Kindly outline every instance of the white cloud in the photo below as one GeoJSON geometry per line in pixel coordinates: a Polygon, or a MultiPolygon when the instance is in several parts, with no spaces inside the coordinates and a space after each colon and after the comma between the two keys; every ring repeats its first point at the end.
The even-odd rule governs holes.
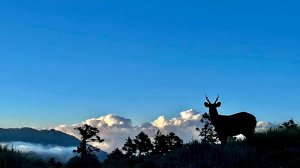
{"type": "Polygon", "coordinates": [[[194,120],[199,121],[202,117],[200,116],[202,115],[197,112],[191,109],[190,110],[184,111],[180,113],[182,119],[187,120],[194,120]]]}
{"type": "Polygon", "coordinates": [[[80,139],[80,135],[74,128],[75,126],[79,126],[84,124],[88,124],[94,127],[97,127],[100,132],[99,136],[105,140],[102,144],[93,144],[105,151],[110,152],[117,147],[121,148],[128,137],[134,138],[140,131],[144,131],[146,133],[151,137],[153,137],[158,129],[164,133],[168,133],[172,131],[182,138],[186,142],[187,142],[198,136],[194,128],[201,126],[200,120],[201,118],[201,114],[191,109],[190,110],[184,111],[180,113],[181,117],[169,119],[163,116],[158,117],[157,119],[150,123],[144,123],[140,125],[133,126],[131,120],[123,117],[112,114],[105,115],[98,118],[93,118],[71,126],[65,125],[60,125],[54,128],[55,129],[74,136],[80,139]]]}
{"type": "MultiPolygon", "coordinates": [[[[104,139],[104,142],[100,144],[92,144],[97,146],[101,149],[107,152],[111,152],[114,148],[118,147],[121,148],[128,137],[134,138],[140,131],[144,131],[146,133],[151,137],[153,137],[158,129],[163,133],[173,132],[183,139],[185,143],[190,141],[193,139],[199,139],[198,132],[196,131],[196,127],[202,127],[203,125],[200,121],[202,117],[200,113],[191,109],[181,112],[179,117],[169,119],[164,116],[159,116],[158,118],[151,122],[144,123],[140,125],[132,125],[131,120],[123,117],[112,114],[105,115],[98,118],[93,118],[71,126],[66,125],[62,125],[55,127],[55,129],[66,133],[74,136],[80,139],[80,135],[74,128],[75,126],[79,126],[84,124],[88,124],[94,127],[97,127],[100,132],[100,137],[104,139]]],[[[273,123],[265,122],[257,122],[257,130],[262,130],[271,127],[273,123]]]]}
{"type": "Polygon", "coordinates": [[[74,127],[79,126],[86,124],[90,125],[97,128],[100,132],[99,136],[105,140],[103,143],[99,144],[92,144],[97,146],[101,149],[108,152],[112,151],[115,147],[121,147],[121,144],[124,144],[125,140],[128,136],[132,137],[136,135],[138,131],[138,127],[133,127],[130,119],[127,119],[123,117],[114,115],[112,114],[107,114],[109,115],[98,117],[100,118],[93,118],[71,126],[65,125],[61,125],[54,128],[55,129],[74,136],[80,139],[80,136],[77,130],[74,130],[74,127]]]}
{"type": "Polygon", "coordinates": [[[89,119],[84,122],[85,123],[92,126],[100,128],[116,127],[119,128],[131,128],[132,126],[131,120],[129,119],[123,118],[125,117],[118,116],[111,114],[107,114],[109,115],[98,117],[100,118],[95,118],[89,119]]]}

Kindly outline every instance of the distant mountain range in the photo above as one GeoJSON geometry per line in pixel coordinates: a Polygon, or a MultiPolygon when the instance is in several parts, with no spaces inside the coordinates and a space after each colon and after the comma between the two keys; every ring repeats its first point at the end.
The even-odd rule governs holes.
{"type": "MultiPolygon", "coordinates": [[[[0,142],[7,145],[8,144],[13,143],[15,148],[27,153],[28,155],[35,156],[37,155],[46,160],[52,157],[54,157],[60,161],[64,162],[64,163],[68,161],[71,157],[75,156],[75,153],[73,153],[73,149],[80,144],[80,140],[79,140],[73,136],[64,133],[53,129],[49,130],[39,130],[31,128],[26,127],[24,128],[9,128],[5,129],[0,127],[0,142]]],[[[95,153],[98,158],[103,161],[107,157],[107,153],[101,150],[99,152],[95,153]]]]}
{"type": "Polygon", "coordinates": [[[64,133],[53,129],[49,130],[37,130],[32,128],[28,128],[27,127],[23,128],[8,128],[6,129],[0,128],[0,142],[8,142],[19,141],[40,144],[45,145],[66,146],[64,147],[71,146],[75,146],[79,145],[80,141],[81,140],[79,140],[73,136],[64,133]]]}

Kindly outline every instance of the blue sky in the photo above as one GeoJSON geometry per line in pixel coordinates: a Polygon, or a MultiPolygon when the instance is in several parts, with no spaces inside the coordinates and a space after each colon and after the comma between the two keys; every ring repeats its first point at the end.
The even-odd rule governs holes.
{"type": "Polygon", "coordinates": [[[252,1],[247,3],[238,1],[209,1],[205,2],[195,1],[112,1],[88,0],[84,1],[74,0],[29,0],[25,1],[0,1],[0,127],[18,127],[23,126],[50,127],[64,123],[68,124],[77,123],[86,119],[111,113],[130,118],[136,123],[151,121],[161,115],[172,117],[178,116],[180,111],[192,108],[201,112],[206,111],[203,105],[205,93],[213,99],[219,93],[223,104],[220,113],[229,114],[240,111],[248,111],[257,116],[258,120],[265,120],[279,122],[293,118],[299,122],[300,105],[299,101],[300,89],[300,41],[299,2],[293,1],[276,2],[272,1],[252,1]]]}

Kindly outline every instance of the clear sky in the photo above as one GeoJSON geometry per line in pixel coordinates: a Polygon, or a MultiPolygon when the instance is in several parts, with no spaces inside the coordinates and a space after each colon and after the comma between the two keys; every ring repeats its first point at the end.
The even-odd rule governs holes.
{"type": "Polygon", "coordinates": [[[161,115],[172,117],[178,116],[180,112],[191,108],[201,112],[207,111],[203,105],[205,93],[214,99],[219,92],[222,103],[221,114],[229,114],[239,111],[248,111],[257,116],[258,120],[265,120],[273,122],[279,122],[293,118],[300,122],[300,41],[300,1],[201,1],[197,0],[191,1],[174,0],[170,1],[155,0],[147,1],[136,0],[132,1],[96,0],[20,0],[16,1],[2,0],[0,6],[0,127],[18,127],[22,126],[51,127],[63,123],[68,124],[77,123],[86,119],[112,113],[132,119],[135,124],[150,121],[161,115]]]}

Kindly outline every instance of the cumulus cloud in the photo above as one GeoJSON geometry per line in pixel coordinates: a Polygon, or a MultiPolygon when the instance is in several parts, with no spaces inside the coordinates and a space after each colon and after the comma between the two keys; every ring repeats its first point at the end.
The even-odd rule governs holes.
{"type": "Polygon", "coordinates": [[[118,116],[111,114],[107,114],[109,115],[98,117],[100,118],[95,118],[89,119],[84,122],[85,123],[92,126],[100,128],[106,127],[105,128],[111,127],[122,128],[131,128],[132,126],[131,120],[129,119],[123,118],[125,117],[118,116]]]}
{"type": "Polygon", "coordinates": [[[156,129],[160,129],[163,133],[166,133],[173,132],[180,136],[184,141],[185,142],[191,141],[194,137],[195,140],[198,136],[198,132],[195,131],[196,127],[200,127],[203,125],[200,121],[202,117],[200,113],[194,110],[190,109],[191,110],[187,110],[180,113],[180,117],[176,118],[168,119],[166,117],[162,116],[159,117],[151,123],[156,129]]]}
{"type": "MultiPolygon", "coordinates": [[[[55,127],[55,129],[74,136],[80,139],[80,136],[77,130],[74,130],[74,127],[83,125],[88,124],[94,127],[97,127],[100,132],[99,136],[105,140],[102,144],[92,144],[107,152],[111,152],[114,148],[118,147],[121,148],[125,142],[128,137],[134,138],[141,130],[148,134],[150,138],[153,138],[158,129],[162,132],[166,134],[170,132],[173,132],[183,139],[185,143],[190,141],[193,139],[199,139],[199,132],[196,131],[196,127],[202,127],[203,125],[200,121],[202,117],[202,114],[194,110],[190,109],[180,113],[180,116],[173,118],[168,119],[168,118],[164,116],[160,116],[153,121],[144,123],[140,125],[133,125],[130,119],[119,116],[112,114],[105,115],[98,118],[94,118],[88,119],[80,123],[75,124],[71,126],[69,125],[62,125],[55,127]]],[[[258,122],[256,130],[261,130],[266,129],[272,126],[272,123],[266,122],[258,122]]]]}
{"type": "Polygon", "coordinates": [[[86,124],[90,125],[97,128],[100,132],[99,136],[105,140],[103,143],[99,144],[92,144],[95,145],[101,149],[108,152],[112,151],[115,147],[119,147],[124,143],[126,138],[129,136],[134,136],[138,131],[138,127],[136,127],[132,126],[131,120],[123,117],[111,114],[107,114],[109,115],[98,117],[100,118],[93,118],[71,126],[66,125],[62,125],[55,127],[55,129],[74,136],[80,139],[80,135],[78,131],[73,128],[79,126],[86,124]]]}
{"type": "Polygon", "coordinates": [[[71,126],[67,125],[58,125],[55,129],[74,136],[80,139],[78,131],[74,130],[74,127],[79,126],[86,124],[96,127],[100,130],[100,137],[105,140],[102,144],[92,144],[97,146],[101,149],[105,151],[110,152],[117,147],[121,148],[128,137],[134,138],[140,131],[144,131],[146,133],[152,138],[155,134],[157,130],[159,130],[164,133],[168,133],[172,131],[178,135],[186,142],[198,137],[197,133],[194,128],[201,126],[200,119],[201,121],[201,113],[191,109],[186,111],[181,112],[179,117],[177,118],[168,119],[164,116],[160,116],[152,122],[146,123],[139,125],[133,125],[131,120],[123,117],[112,114],[105,115],[98,118],[92,118],[77,124],[71,126]]]}

